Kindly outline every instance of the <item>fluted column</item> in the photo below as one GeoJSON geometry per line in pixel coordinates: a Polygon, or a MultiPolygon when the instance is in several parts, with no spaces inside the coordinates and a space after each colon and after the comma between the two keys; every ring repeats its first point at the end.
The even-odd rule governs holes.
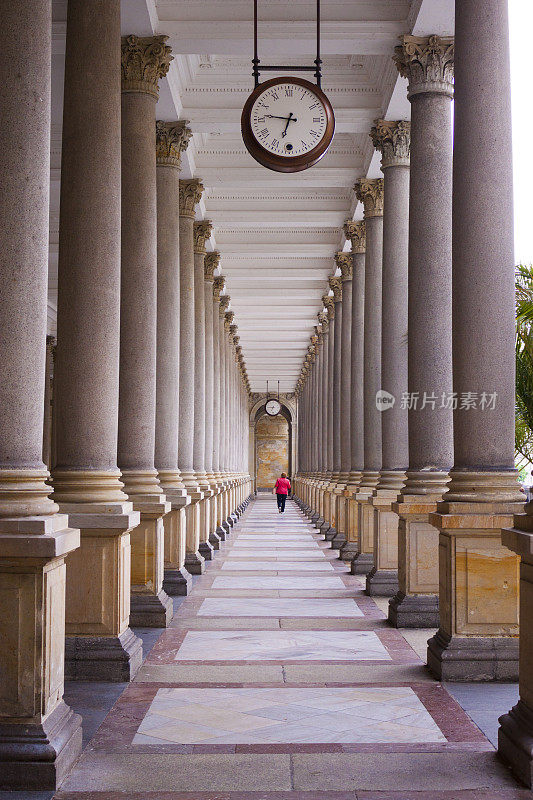
{"type": "Polygon", "coordinates": [[[344,226],[345,236],[351,241],[352,273],[351,340],[350,355],[350,470],[346,488],[347,504],[346,541],[341,548],[340,556],[343,560],[352,562],[354,572],[362,568],[363,572],[369,571],[364,562],[372,561],[372,553],[362,554],[359,545],[358,516],[358,504],[354,498],[361,480],[364,463],[364,333],[365,259],[366,242],[365,223],[348,220],[344,226]]]}
{"type": "Polygon", "coordinates": [[[329,324],[328,315],[322,310],[317,314],[322,333],[321,360],[320,391],[320,409],[319,428],[318,432],[320,452],[320,466],[318,490],[318,505],[319,517],[316,523],[316,526],[320,531],[325,522],[324,512],[325,510],[325,491],[327,484],[327,422],[328,410],[327,406],[328,388],[327,384],[328,378],[328,356],[329,324]]]}
{"type": "Polygon", "coordinates": [[[157,233],[157,352],[155,462],[161,485],[172,509],[164,518],[164,559],[165,563],[163,588],[170,595],[186,595],[191,585],[190,573],[185,569],[186,539],[186,521],[185,506],[191,502],[180,476],[178,465],[179,392],[180,293],[179,244],[179,178],[182,152],[186,149],[192,133],[183,122],[156,122],[157,233]]]}
{"type": "MultiPolygon", "coordinates": [[[[500,529],[513,525],[513,513],[521,513],[525,498],[518,485],[514,461],[515,365],[515,313],[511,109],[507,4],[489,0],[479,16],[470,0],[456,6],[456,57],[453,176],[452,341],[454,390],[459,401],[453,413],[454,437],[454,462],[447,491],[430,520],[440,528],[440,626],[437,635],[429,642],[428,663],[433,673],[451,680],[515,680],[518,670],[518,554],[524,554],[520,588],[528,606],[530,535],[511,532],[504,535],[514,553],[501,546],[500,529]]],[[[531,730],[529,706],[521,704],[506,728],[512,738],[524,719],[531,730]]],[[[532,618],[526,613],[520,619],[521,632],[527,630],[532,618]]],[[[515,764],[524,764],[524,751],[519,744],[520,757],[514,749],[515,764]]],[[[528,644],[525,636],[521,667],[528,644]]],[[[514,739],[516,747],[524,730],[514,739]]]]}
{"type": "Polygon", "coordinates": [[[407,410],[400,401],[407,389],[407,371],[408,249],[410,124],[405,121],[392,122],[378,119],[370,134],[374,145],[382,156],[382,169],[384,177],[383,256],[382,289],[382,328],[381,395],[377,402],[382,420],[382,468],[373,500],[374,510],[374,566],[367,578],[367,590],[369,594],[391,597],[398,591],[398,533],[399,517],[392,507],[405,482],[405,471],[408,465],[407,410]]]}
{"type": "MultiPolygon", "coordinates": [[[[374,551],[374,508],[372,500],[379,478],[382,461],[381,413],[376,407],[376,396],[381,387],[381,336],[382,314],[382,266],[383,244],[383,179],[363,179],[357,183],[355,187],[357,197],[363,204],[366,236],[365,278],[364,336],[364,468],[356,498],[358,502],[358,524],[361,553],[369,553],[374,551]]],[[[366,557],[358,566],[361,571],[372,566],[366,557]]]]}
{"type": "Polygon", "coordinates": [[[351,253],[338,252],[335,258],[337,266],[341,272],[342,294],[341,351],[340,376],[340,473],[337,485],[337,515],[336,534],[332,541],[332,547],[339,550],[346,541],[347,499],[346,492],[351,466],[351,340],[352,314],[352,293],[353,261],[351,253]]]}
{"type": "Polygon", "coordinates": [[[406,483],[393,508],[400,516],[400,592],[406,596],[398,616],[391,608],[391,620],[404,626],[435,625],[438,611],[438,531],[429,523],[429,515],[444,492],[453,455],[451,352],[451,175],[452,142],[450,102],[453,96],[453,38],[423,37],[406,37],[396,51],[395,59],[399,70],[409,81],[408,95],[411,103],[411,150],[408,278],[408,388],[404,404],[408,409],[409,464],[406,483]]]}
{"type": "Polygon", "coordinates": [[[215,360],[214,301],[214,273],[220,264],[220,253],[215,251],[206,254],[204,258],[204,279],[205,327],[206,356],[205,363],[205,467],[211,492],[209,524],[209,541],[215,549],[219,549],[221,540],[216,531],[218,525],[217,516],[217,507],[219,490],[215,470],[215,369],[218,370],[218,311],[216,317],[216,358],[215,360]]]}
{"type": "Polygon", "coordinates": [[[213,548],[209,540],[210,526],[210,499],[213,493],[207,477],[205,465],[206,431],[206,398],[205,394],[206,378],[206,334],[205,277],[204,259],[206,251],[205,244],[210,237],[212,228],[211,222],[206,220],[193,223],[194,251],[194,422],[193,459],[194,477],[203,495],[199,509],[200,518],[199,553],[207,560],[212,560],[213,548]]]}
{"type": "Polygon", "coordinates": [[[130,598],[130,530],[139,524],[140,516],[124,493],[117,464],[120,310],[120,67],[117,57],[120,20],[118,6],[75,2],[69,7],[65,75],[58,275],[58,343],[56,351],[54,387],[56,458],[53,474],[54,498],[62,511],[69,514],[71,524],[80,527],[81,546],[67,561],[66,632],[65,673],[69,679],[128,681],[135,675],[142,662],[142,643],[129,628],[130,598]],[[110,576],[109,562],[117,566],[110,576]]]}
{"type": "Polygon", "coordinates": [[[2,215],[0,258],[1,311],[0,316],[0,476],[0,697],[0,789],[55,789],[81,753],[81,721],[63,701],[65,557],[79,546],[79,531],[68,528],[68,519],[49,498],[48,473],[42,460],[47,304],[47,271],[48,253],[51,24],[51,4],[46,0],[29,3],[16,0],[2,8],[2,25],[0,29],[0,204],[2,215]]]}
{"type": "Polygon", "coordinates": [[[334,389],[333,384],[335,337],[335,303],[332,295],[326,294],[321,298],[327,311],[329,323],[328,342],[327,412],[327,466],[326,485],[324,493],[324,524],[320,530],[323,535],[331,540],[336,533],[332,524],[332,491],[334,487],[333,472],[333,403],[334,389]]]}
{"type": "Polygon", "coordinates": [[[165,45],[166,37],[129,37],[122,38],[122,197],[120,355],[118,448],[118,464],[122,472],[126,492],[135,509],[141,512],[141,523],[131,532],[131,621],[134,625],[164,627],[172,617],[172,602],[162,588],[164,573],[164,538],[162,517],[171,509],[160,486],[154,464],[156,396],[157,310],[157,211],[156,188],[156,130],[155,107],[158,96],[158,82],[167,72],[171,58],[170,48],[165,45]]]}
{"type": "Polygon", "coordinates": [[[203,186],[200,180],[196,179],[180,180],[179,187],[180,304],[179,372],[180,376],[179,393],[178,464],[183,482],[191,502],[186,508],[186,546],[185,567],[193,574],[201,574],[205,567],[204,557],[199,553],[200,537],[200,502],[204,497],[196,479],[194,469],[194,416],[195,372],[195,276],[193,227],[194,223],[195,207],[200,201],[203,191],[203,186]]]}

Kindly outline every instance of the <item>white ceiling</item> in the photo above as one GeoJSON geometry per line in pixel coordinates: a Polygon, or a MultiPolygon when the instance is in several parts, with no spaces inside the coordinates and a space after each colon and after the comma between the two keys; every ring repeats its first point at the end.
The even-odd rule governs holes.
{"type": "MultiPolygon", "coordinates": [[[[253,0],[122,0],[122,33],[167,34],[175,58],[161,87],[157,118],[189,120],[194,135],[183,160],[183,177],[200,177],[206,189],[197,216],[211,219],[215,228],[208,248],[221,250],[221,268],[226,278],[226,292],[230,295],[252,391],[264,391],[267,380],[280,382],[280,391],[293,391],[327,287],[327,276],[335,271],[334,252],[347,247],[342,232],[343,220],[362,216],[352,189],[357,177],[379,175],[379,159],[373,151],[368,133],[375,118],[410,118],[404,80],[399,78],[390,57],[401,33],[453,33],[453,0],[322,0],[323,88],[332,103],[336,117],[336,132],[330,151],[314,168],[292,175],[277,174],[258,165],[245,150],[240,134],[240,113],[252,86],[251,63],[253,44],[253,0]]],[[[259,0],[259,55],[263,63],[310,64],[315,58],[315,0],[259,0]]],[[[49,329],[54,330],[57,287],[57,235],[59,196],[63,67],[66,0],[54,0],[54,27],[49,329]]]]}

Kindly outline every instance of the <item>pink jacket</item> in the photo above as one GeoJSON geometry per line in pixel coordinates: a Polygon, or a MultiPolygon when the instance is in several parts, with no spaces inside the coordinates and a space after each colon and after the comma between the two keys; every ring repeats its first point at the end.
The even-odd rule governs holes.
{"type": "Polygon", "coordinates": [[[279,478],[276,483],[275,488],[275,493],[280,494],[287,495],[291,487],[290,481],[286,478],[279,478]]]}

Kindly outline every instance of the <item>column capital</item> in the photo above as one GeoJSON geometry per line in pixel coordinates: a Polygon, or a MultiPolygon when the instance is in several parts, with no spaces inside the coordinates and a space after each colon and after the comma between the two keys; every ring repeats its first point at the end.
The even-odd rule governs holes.
{"type": "Polygon", "coordinates": [[[342,301],[342,281],[341,277],[335,276],[328,276],[328,283],[330,288],[333,292],[333,299],[335,303],[342,301]]]}
{"type": "Polygon", "coordinates": [[[187,149],[192,133],[191,129],[187,125],[187,121],[167,122],[158,120],[156,123],[156,161],[158,165],[172,166],[181,169],[181,153],[187,149]]]}
{"type": "Polygon", "coordinates": [[[205,280],[214,283],[214,271],[218,268],[220,261],[221,253],[217,251],[213,251],[205,254],[204,263],[204,274],[205,280]]]}
{"type": "Polygon", "coordinates": [[[363,203],[365,220],[369,218],[383,216],[384,183],[382,178],[372,179],[368,179],[364,178],[359,180],[354,187],[357,199],[363,203]]]}
{"type": "Polygon", "coordinates": [[[346,238],[351,241],[352,253],[365,253],[366,249],[366,229],[365,222],[363,221],[356,222],[352,220],[346,220],[343,228],[346,238]]]}
{"type": "Polygon", "coordinates": [[[172,58],[171,48],[165,44],[168,36],[139,37],[135,35],[121,37],[121,58],[122,92],[130,93],[135,92],[148,94],[157,99],[159,95],[159,80],[167,75],[172,58]]]}
{"type": "Polygon", "coordinates": [[[322,301],[327,311],[328,319],[332,321],[335,317],[334,297],[327,294],[322,297],[322,301]]]}
{"type": "MultiPolygon", "coordinates": [[[[232,322],[229,327],[230,331],[230,333],[233,339],[239,341],[240,336],[239,338],[237,335],[238,327],[235,323],[232,322]]],[[[227,312],[233,315],[232,320],[234,317],[234,312],[227,312]]]]}
{"type": "Polygon", "coordinates": [[[409,80],[408,93],[409,99],[419,93],[433,93],[444,94],[453,99],[454,47],[454,38],[449,36],[443,37],[436,35],[424,36],[402,35],[401,44],[395,47],[393,58],[400,74],[409,80]]]}
{"type": "Polygon", "coordinates": [[[213,292],[214,300],[221,301],[221,293],[224,287],[225,283],[225,275],[219,275],[214,277],[213,284],[213,292]]]}
{"type": "Polygon", "coordinates": [[[335,254],[335,262],[341,271],[341,280],[342,282],[353,279],[353,262],[352,253],[340,251],[335,254]]]}
{"type": "Polygon", "coordinates": [[[210,238],[212,230],[212,223],[208,220],[203,220],[201,221],[195,221],[193,225],[194,251],[196,254],[205,255],[206,251],[205,246],[206,241],[210,238]]]}
{"type": "Polygon", "coordinates": [[[222,317],[224,317],[229,307],[230,301],[230,296],[228,295],[221,295],[219,299],[220,301],[220,308],[219,310],[222,317]]]}
{"type": "Polygon", "coordinates": [[[371,128],[370,137],[376,149],[381,152],[382,158],[382,169],[393,166],[409,166],[410,162],[410,122],[405,120],[393,121],[379,119],[375,121],[375,125],[371,128]]]}
{"type": "Polygon", "coordinates": [[[201,200],[204,189],[202,182],[197,178],[185,180],[179,180],[179,215],[187,217],[194,218],[195,212],[195,207],[201,200]]]}
{"type": "Polygon", "coordinates": [[[225,325],[227,330],[229,331],[234,319],[234,312],[232,311],[227,311],[224,313],[225,325]]]}
{"type": "Polygon", "coordinates": [[[328,315],[325,311],[321,311],[317,313],[317,318],[323,334],[327,333],[329,328],[329,320],[328,315]]]}

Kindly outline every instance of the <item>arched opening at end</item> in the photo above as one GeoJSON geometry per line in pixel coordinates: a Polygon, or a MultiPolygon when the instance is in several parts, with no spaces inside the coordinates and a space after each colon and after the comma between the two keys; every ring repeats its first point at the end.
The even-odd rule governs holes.
{"type": "Polygon", "coordinates": [[[264,404],[257,412],[255,417],[254,438],[256,488],[258,492],[271,491],[282,471],[291,477],[292,450],[292,423],[290,411],[283,406],[278,416],[272,417],[266,414],[264,404]]]}

